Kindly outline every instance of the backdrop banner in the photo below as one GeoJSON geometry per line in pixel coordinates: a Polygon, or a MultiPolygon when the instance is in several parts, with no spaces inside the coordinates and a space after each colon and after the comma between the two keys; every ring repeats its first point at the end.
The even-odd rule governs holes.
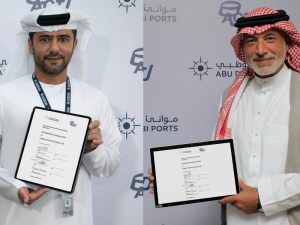
{"type": "Polygon", "coordinates": [[[121,164],[116,173],[111,177],[102,179],[92,178],[93,195],[94,225],[141,225],[143,221],[143,163],[143,132],[142,128],[143,118],[143,76],[141,52],[136,50],[143,48],[143,1],[131,0],[116,0],[112,1],[98,0],[33,0],[11,1],[5,0],[1,3],[1,15],[0,26],[1,30],[0,57],[0,84],[2,75],[9,64],[16,46],[16,33],[21,30],[20,19],[30,11],[48,7],[54,4],[82,12],[90,16],[92,31],[91,40],[87,52],[87,73],[86,82],[100,89],[108,96],[118,122],[120,131],[123,137],[120,150],[121,154],[121,164]]]}
{"type": "MultiPolygon", "coordinates": [[[[246,65],[235,57],[230,41],[236,31],[234,24],[236,19],[246,14],[254,8],[263,6],[278,9],[285,9],[299,30],[300,26],[299,0],[289,0],[285,1],[275,0],[264,1],[258,0],[249,1],[245,0],[212,0],[208,1],[190,0],[186,1],[174,0],[144,0],[144,49],[145,59],[144,64],[145,70],[144,79],[144,174],[150,166],[150,147],[157,147],[206,141],[211,140],[214,127],[216,123],[219,103],[223,92],[232,82],[235,76],[246,65]]],[[[144,225],[215,225],[220,224],[220,207],[217,201],[162,208],[154,208],[154,196],[144,193],[144,225]]]]}

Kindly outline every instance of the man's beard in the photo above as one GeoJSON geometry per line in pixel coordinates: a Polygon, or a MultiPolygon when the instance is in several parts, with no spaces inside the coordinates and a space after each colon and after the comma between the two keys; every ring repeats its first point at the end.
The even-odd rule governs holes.
{"type": "Polygon", "coordinates": [[[67,67],[70,61],[71,57],[72,53],[70,56],[70,57],[66,57],[57,53],[50,53],[42,58],[42,59],[39,58],[33,53],[34,60],[37,67],[41,69],[46,75],[52,76],[56,76],[63,72],[67,67]],[[51,64],[51,58],[54,58],[62,62],[58,63],[60,64],[54,65],[47,65],[45,61],[50,61],[51,64]]]}
{"type": "Polygon", "coordinates": [[[270,68],[264,68],[264,66],[258,66],[257,63],[255,63],[252,61],[249,62],[250,67],[255,71],[255,73],[261,76],[265,76],[275,74],[282,65],[283,64],[285,60],[285,56],[283,56],[283,57],[275,59],[275,61],[269,66],[268,67],[270,68]]]}
{"type": "Polygon", "coordinates": [[[253,69],[255,73],[261,76],[264,76],[273,75],[278,72],[279,69],[283,64],[285,60],[286,56],[286,44],[284,47],[284,53],[281,57],[277,57],[277,56],[271,53],[267,53],[269,54],[262,56],[264,57],[260,57],[256,55],[254,55],[248,62],[249,66],[253,69]],[[261,66],[257,65],[260,64],[254,60],[265,59],[270,59],[273,58],[274,60],[271,65],[267,65],[268,68],[267,69],[265,66],[261,66]]]}

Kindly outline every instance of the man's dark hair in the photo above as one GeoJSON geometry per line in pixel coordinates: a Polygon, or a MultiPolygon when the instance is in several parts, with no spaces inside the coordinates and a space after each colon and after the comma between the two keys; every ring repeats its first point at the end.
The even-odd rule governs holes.
{"type": "MultiPolygon", "coordinates": [[[[33,41],[33,37],[36,32],[29,32],[29,37],[31,41],[33,41]]],[[[77,35],[77,30],[73,29],[72,32],[74,37],[74,41],[76,39],[77,35]]]]}

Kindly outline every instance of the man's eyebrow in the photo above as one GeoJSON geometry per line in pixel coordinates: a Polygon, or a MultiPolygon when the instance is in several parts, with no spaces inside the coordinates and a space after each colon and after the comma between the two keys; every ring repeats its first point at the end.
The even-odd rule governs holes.
{"type": "Polygon", "coordinates": [[[244,34],[243,37],[243,39],[254,38],[256,38],[256,36],[254,35],[244,34]]]}
{"type": "Polygon", "coordinates": [[[41,37],[52,37],[52,35],[48,35],[44,34],[46,35],[41,35],[37,36],[40,38],[41,37]]]}

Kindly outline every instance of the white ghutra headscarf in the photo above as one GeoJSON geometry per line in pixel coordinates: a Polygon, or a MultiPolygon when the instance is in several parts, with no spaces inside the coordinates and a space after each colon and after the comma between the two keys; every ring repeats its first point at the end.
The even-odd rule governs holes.
{"type": "Polygon", "coordinates": [[[68,67],[68,74],[72,77],[76,78],[80,80],[85,80],[86,76],[86,68],[85,63],[86,55],[86,51],[89,41],[91,35],[91,31],[89,19],[87,15],[74,11],[66,9],[60,6],[55,5],[47,8],[33,11],[26,15],[21,21],[22,31],[17,34],[17,48],[15,53],[9,63],[6,70],[1,79],[2,83],[3,82],[33,73],[34,69],[34,63],[33,58],[29,51],[28,44],[29,32],[51,32],[66,29],[77,29],[77,35],[78,43],[74,51],[72,58],[68,67]]]}

